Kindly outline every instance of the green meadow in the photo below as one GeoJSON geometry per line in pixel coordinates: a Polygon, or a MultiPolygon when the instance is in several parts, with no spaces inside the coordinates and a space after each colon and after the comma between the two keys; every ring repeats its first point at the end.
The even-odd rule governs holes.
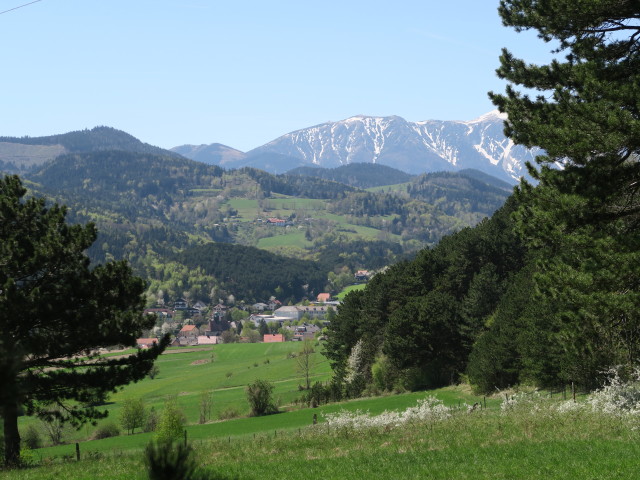
{"type": "Polygon", "coordinates": [[[281,227],[271,227],[274,228],[279,228],[283,232],[277,232],[274,236],[261,238],[258,242],[257,247],[264,249],[272,249],[278,247],[294,247],[303,248],[313,245],[305,237],[305,231],[303,230],[295,229],[291,231],[287,230],[286,231],[281,227]]]}
{"type": "MultiPolygon", "coordinates": [[[[576,413],[554,414],[547,408],[502,413],[496,399],[489,400],[487,409],[456,408],[458,402],[469,395],[457,387],[428,393],[438,396],[452,407],[450,418],[438,421],[420,421],[382,428],[329,428],[322,414],[342,408],[368,410],[374,415],[386,409],[405,409],[427,393],[402,395],[355,401],[323,408],[301,410],[259,418],[240,419],[187,428],[199,466],[219,478],[256,479],[505,479],[636,479],[640,460],[640,434],[635,425],[619,417],[590,413],[586,410],[576,413]],[[320,421],[316,426],[311,424],[312,413],[316,413],[320,421]],[[295,423],[298,416],[303,423],[295,423]]],[[[40,464],[31,468],[0,473],[0,479],[146,479],[142,451],[151,434],[138,434],[82,444],[83,459],[74,461],[74,446],[59,447],[59,452],[35,451],[36,460],[43,459],[40,464]]]]}
{"type": "Polygon", "coordinates": [[[363,290],[366,286],[365,282],[364,284],[360,284],[350,285],[344,288],[336,297],[339,300],[343,300],[346,295],[352,291],[363,290]]]}
{"type": "MultiPolygon", "coordinates": [[[[503,394],[490,398],[477,396],[465,385],[427,391],[358,399],[308,409],[295,402],[301,378],[290,355],[301,349],[299,342],[271,344],[233,344],[169,350],[158,359],[159,376],[126,387],[112,396],[106,408],[111,412],[108,421],[117,421],[122,401],[128,397],[139,397],[159,411],[168,395],[177,395],[178,404],[187,416],[186,434],[201,468],[225,478],[252,479],[369,479],[374,478],[423,479],[526,479],[531,478],[636,479],[640,460],[640,431],[637,423],[624,417],[595,414],[586,409],[561,411],[553,408],[563,402],[562,395],[545,395],[539,408],[530,408],[526,403],[505,414],[500,407],[503,394]],[[341,427],[327,422],[327,415],[343,412],[367,412],[372,416],[391,411],[403,411],[427,396],[434,396],[451,409],[448,419],[422,420],[371,428],[341,427]],[[273,382],[281,413],[264,417],[249,418],[244,387],[257,377],[273,382]],[[202,391],[213,391],[213,420],[201,425],[197,423],[199,398],[202,391]],[[237,409],[238,418],[219,420],[218,414],[230,408],[237,409]]],[[[94,427],[84,427],[79,431],[66,431],[65,445],[49,446],[25,453],[34,465],[24,469],[0,472],[0,479],[147,479],[143,458],[144,447],[153,439],[153,433],[124,434],[100,440],[89,440],[94,427]],[[81,461],[75,461],[75,442],[79,442],[81,461]]],[[[327,380],[331,373],[318,345],[314,354],[313,380],[327,380]]],[[[38,420],[24,418],[20,428],[38,420]]]]}
{"type": "MultiPolygon", "coordinates": [[[[168,397],[175,396],[189,424],[197,424],[199,417],[200,398],[203,392],[211,392],[213,400],[211,419],[217,419],[222,412],[235,411],[237,415],[246,416],[250,412],[244,388],[255,379],[268,380],[274,384],[274,398],[279,405],[292,404],[301,394],[297,386],[303,382],[296,366],[296,360],[290,356],[301,349],[301,344],[297,342],[282,343],[226,344],[188,348],[174,347],[168,349],[156,362],[160,373],[153,379],[147,378],[137,383],[131,384],[111,395],[104,409],[110,413],[107,418],[98,422],[98,426],[111,422],[118,422],[122,403],[125,398],[142,398],[148,408],[154,407],[159,413],[168,397]]],[[[327,359],[321,355],[319,345],[312,356],[314,362],[311,374],[312,381],[326,381],[330,376],[330,369],[327,359]]],[[[69,428],[65,433],[65,440],[69,442],[81,442],[90,438],[97,427],[86,425],[78,431],[69,428]]],[[[21,425],[23,429],[30,423],[40,425],[39,420],[23,417],[21,425]]],[[[54,447],[52,451],[58,451],[59,447],[54,447]]]]}

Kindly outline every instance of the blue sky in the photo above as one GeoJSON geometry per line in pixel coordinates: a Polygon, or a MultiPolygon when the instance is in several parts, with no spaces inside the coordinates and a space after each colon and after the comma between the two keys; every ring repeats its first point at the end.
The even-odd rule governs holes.
{"type": "MultiPolygon", "coordinates": [[[[341,1],[158,0],[43,0],[0,16],[0,45],[3,70],[0,79],[0,136],[42,136],[105,125],[124,130],[143,141],[166,148],[184,144],[222,143],[246,152],[290,131],[359,114],[377,116],[398,115],[408,120],[471,120],[493,109],[486,91],[504,91],[504,84],[495,75],[501,48],[507,47],[518,56],[535,63],[548,61],[550,48],[532,32],[518,33],[502,26],[497,13],[497,0],[341,1]]],[[[20,5],[30,0],[0,0],[0,12],[20,5]]]]}

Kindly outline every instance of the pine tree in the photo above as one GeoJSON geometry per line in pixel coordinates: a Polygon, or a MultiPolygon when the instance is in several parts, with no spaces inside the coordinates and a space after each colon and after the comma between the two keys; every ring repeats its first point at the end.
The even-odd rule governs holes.
{"type": "Polygon", "coordinates": [[[499,11],[505,24],[519,30],[536,29],[541,39],[554,45],[557,58],[547,65],[530,65],[504,50],[498,75],[510,82],[504,95],[489,94],[499,109],[509,115],[504,130],[517,144],[541,147],[547,153],[538,158],[539,170],[530,165],[531,175],[540,182],[536,187],[523,183],[517,192],[522,205],[518,213],[519,228],[529,245],[541,252],[536,285],[558,309],[557,315],[563,326],[559,334],[564,343],[567,378],[591,387],[597,384],[598,372],[613,364],[632,364],[640,361],[640,317],[637,307],[640,303],[640,236],[637,229],[640,219],[640,98],[640,4],[631,0],[576,1],[572,0],[502,0],[499,11]],[[534,98],[516,90],[515,86],[537,90],[541,93],[534,98]]]}
{"type": "Polygon", "coordinates": [[[4,424],[5,464],[19,464],[20,439],[17,423],[19,410],[46,419],[56,418],[76,425],[107,415],[95,407],[103,402],[107,394],[119,386],[144,378],[169,339],[164,339],[158,346],[120,359],[107,359],[99,356],[98,348],[116,345],[133,346],[141,331],[152,327],[156,319],[143,315],[145,285],[142,279],[135,277],[126,262],[112,262],[91,268],[84,252],[97,239],[94,225],[67,225],[66,208],[56,205],[47,206],[44,198],[25,198],[26,191],[17,175],[0,179],[0,409],[4,424]]]}

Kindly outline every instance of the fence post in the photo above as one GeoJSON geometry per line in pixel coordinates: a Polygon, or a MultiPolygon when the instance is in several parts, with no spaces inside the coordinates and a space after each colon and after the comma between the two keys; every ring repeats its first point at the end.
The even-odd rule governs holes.
{"type": "Polygon", "coordinates": [[[77,461],[80,461],[80,448],[79,443],[77,443],[75,444],[76,452],[76,457],[77,461]]]}
{"type": "Polygon", "coordinates": [[[187,431],[185,428],[184,433],[184,444],[186,448],[187,445],[187,431]]]}
{"type": "Polygon", "coordinates": [[[317,414],[314,413],[313,416],[313,425],[316,425],[317,423],[317,414]]]}

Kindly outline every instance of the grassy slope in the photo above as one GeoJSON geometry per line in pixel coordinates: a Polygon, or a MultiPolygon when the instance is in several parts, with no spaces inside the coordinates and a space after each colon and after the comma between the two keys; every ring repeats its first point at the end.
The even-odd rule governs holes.
{"type": "Polygon", "coordinates": [[[350,292],[356,290],[362,290],[367,287],[365,283],[361,284],[350,285],[344,288],[336,297],[339,300],[344,300],[344,297],[350,292]]]}
{"type": "MultiPolygon", "coordinates": [[[[342,479],[400,478],[405,479],[525,479],[535,478],[556,479],[574,478],[585,479],[637,479],[640,434],[633,424],[618,417],[591,414],[587,412],[547,415],[544,410],[534,413],[530,410],[503,415],[494,402],[489,409],[467,413],[464,409],[456,411],[450,419],[431,424],[415,423],[396,428],[359,431],[349,430],[329,430],[322,424],[287,431],[273,428],[242,436],[219,435],[217,439],[200,440],[190,430],[200,466],[241,479],[307,479],[311,478],[342,479]]],[[[135,479],[145,478],[140,447],[114,443],[109,453],[92,454],[103,457],[62,464],[55,461],[49,465],[23,471],[0,474],[0,479],[85,478],[135,479]]],[[[362,406],[388,403],[393,399],[416,400],[415,394],[360,402],[349,402],[348,406],[362,406]]],[[[293,413],[243,421],[258,423],[282,421],[293,413]]],[[[456,389],[447,389],[436,393],[452,397],[467,395],[456,389]]],[[[89,452],[88,445],[83,445],[84,452],[89,452]]],[[[225,424],[212,424],[221,428],[225,424]]]]}
{"type": "MultiPolygon", "coordinates": [[[[325,200],[297,198],[280,195],[278,197],[265,200],[265,204],[269,206],[268,217],[287,218],[294,213],[302,214],[311,218],[329,220],[335,223],[341,233],[349,236],[358,237],[368,240],[376,240],[381,235],[381,231],[373,228],[353,224],[348,222],[345,216],[326,212],[329,202],[325,200]]],[[[271,227],[275,236],[261,239],[258,244],[259,248],[271,248],[279,246],[293,246],[302,248],[312,244],[304,239],[304,230],[294,229],[285,231],[280,227],[271,227]]],[[[260,212],[257,200],[238,198],[229,200],[227,204],[238,211],[238,220],[242,222],[253,221],[260,212]]],[[[392,241],[401,242],[400,235],[387,234],[387,238],[392,241]]],[[[382,217],[392,222],[393,216],[382,217]]],[[[304,222],[299,225],[305,226],[304,222]]]]}
{"type": "MultiPolygon", "coordinates": [[[[640,449],[640,431],[633,422],[616,417],[581,412],[564,414],[531,413],[523,410],[505,416],[500,412],[498,399],[488,399],[488,409],[467,413],[464,408],[455,412],[451,419],[435,424],[413,424],[398,428],[363,431],[329,430],[323,422],[323,414],[345,409],[367,411],[375,415],[385,410],[403,410],[428,394],[423,392],[358,400],[311,409],[291,409],[281,414],[258,418],[244,418],[196,425],[199,392],[205,389],[214,390],[214,412],[232,405],[247,410],[243,387],[254,378],[267,378],[276,384],[276,395],[285,402],[298,395],[295,368],[287,353],[298,350],[299,343],[279,344],[235,344],[201,348],[188,352],[163,355],[159,361],[160,375],[154,380],[144,380],[112,396],[111,414],[117,419],[119,402],[127,396],[140,397],[159,408],[167,394],[176,394],[191,423],[187,429],[201,466],[243,479],[376,478],[489,479],[568,478],[609,479],[636,479],[640,449]],[[319,426],[311,426],[313,413],[318,414],[319,426]],[[215,354],[213,362],[199,363],[211,359],[212,350],[215,354]]],[[[0,479],[129,479],[146,478],[141,453],[152,434],[137,433],[98,441],[81,442],[82,462],[61,461],[61,456],[75,457],[74,444],[40,449],[34,452],[35,459],[45,459],[43,465],[25,470],[0,473],[0,479]]],[[[450,406],[483,401],[461,387],[450,387],[430,392],[450,406]]],[[[314,370],[319,379],[328,378],[328,367],[325,361],[314,370]]]]}
{"type": "MultiPolygon", "coordinates": [[[[241,415],[248,415],[249,409],[244,390],[249,383],[258,378],[270,381],[275,385],[274,397],[282,406],[291,403],[301,395],[297,386],[303,382],[296,370],[295,358],[287,358],[288,353],[300,351],[301,345],[296,342],[265,344],[227,344],[186,349],[171,348],[157,360],[159,375],[154,379],[145,379],[111,395],[109,402],[104,408],[109,412],[109,417],[97,423],[118,422],[122,399],[127,398],[142,398],[147,406],[160,411],[167,396],[177,395],[179,405],[186,415],[188,423],[194,424],[198,422],[200,396],[203,391],[213,392],[212,418],[217,419],[220,413],[233,407],[241,415]]],[[[312,381],[323,381],[329,379],[330,369],[327,361],[316,347],[315,364],[312,370],[312,381]]],[[[96,427],[86,425],[80,431],[68,430],[64,438],[69,442],[83,441],[91,436],[96,427]]],[[[38,420],[31,418],[21,418],[21,430],[29,423],[39,424],[38,420]]]]}

